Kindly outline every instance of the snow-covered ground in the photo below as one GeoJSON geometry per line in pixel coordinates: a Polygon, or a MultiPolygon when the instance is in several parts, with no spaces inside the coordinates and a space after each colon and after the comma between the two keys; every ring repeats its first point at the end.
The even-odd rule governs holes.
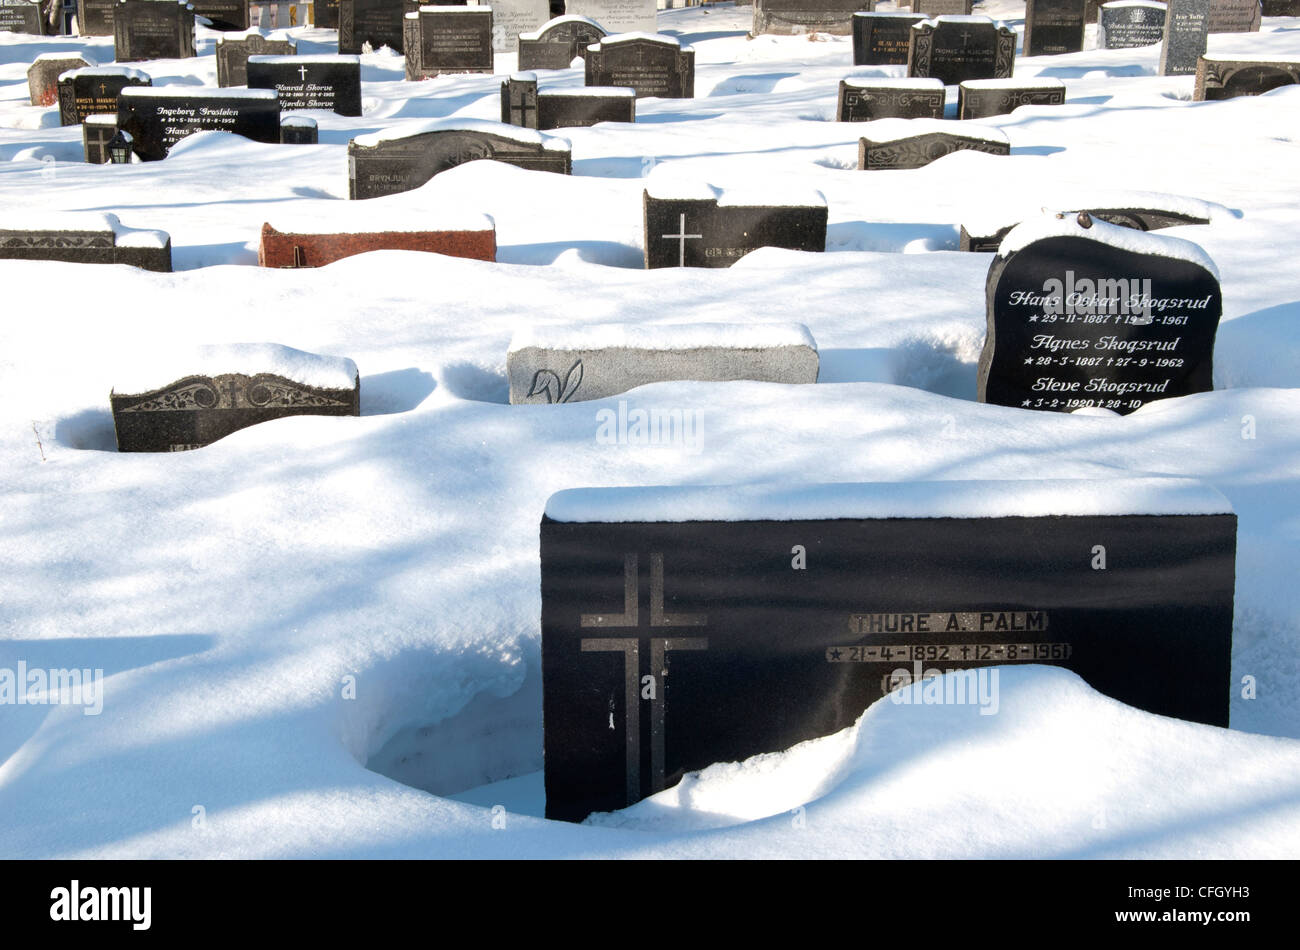
{"type": "MultiPolygon", "coordinates": [[[[831,122],[841,77],[902,75],[902,67],[853,67],[848,37],[745,37],[751,9],[724,5],[660,12],[659,27],[697,49],[696,99],[639,101],[637,124],[566,130],[575,158],[572,178],[480,162],[443,173],[417,192],[375,203],[409,217],[490,214],[498,228],[498,264],[404,252],[377,252],[312,271],[255,268],[261,224],[344,215],[349,138],[440,117],[497,118],[499,77],[469,76],[403,83],[401,58],[386,50],[362,56],[364,116],[319,114],[320,146],[268,146],[213,132],[190,138],[160,164],[86,166],[79,127],[59,128],[56,109],[29,106],[25,70],[39,52],[83,52],[109,63],[112,41],[0,36],[0,219],[52,210],[117,214],[123,226],[169,231],[178,273],[157,275],[124,267],[0,261],[0,670],[102,668],[101,713],[71,705],[0,705],[0,854],[7,856],[1300,856],[1300,271],[1300,86],[1220,103],[1191,103],[1192,77],[1158,77],[1158,47],[1019,59],[1015,76],[1063,78],[1068,102],[985,121],[1009,135],[1011,157],[962,152],[915,171],[857,172],[855,125],[831,122]],[[1202,478],[1229,498],[1240,518],[1232,683],[1255,677],[1255,699],[1233,686],[1230,731],[1159,718],[1119,705],[1057,668],[1003,668],[999,712],[881,701],[847,732],[742,764],[721,764],[632,809],[579,826],[542,820],[538,522],[551,492],[580,486],[1119,476],[1164,473],[1202,478]],[[1155,403],[1125,418],[1035,413],[974,402],[989,254],[956,253],[960,223],[1116,191],[1153,191],[1213,203],[1213,223],[1164,232],[1201,244],[1221,271],[1225,311],[1215,354],[1216,392],[1155,403]],[[510,407],[504,364],[512,334],[535,324],[794,322],[810,327],[823,359],[819,385],[660,383],[622,396],[633,406],[699,411],[697,446],[600,445],[596,414],[613,401],[510,407]],[[245,430],[197,452],[157,455],[116,454],[107,394],[131,364],[179,346],[265,341],[355,361],[361,375],[361,418],[293,418],[245,430]],[[643,179],[658,162],[722,188],[820,190],[829,206],[828,254],[760,250],[726,270],[640,270],[643,179]]],[[[1300,19],[1266,18],[1262,33],[1211,36],[1213,53],[1300,55],[1300,19]]],[[[214,33],[199,29],[200,58],[139,64],[160,86],[215,85],[214,33]]],[[[301,53],[334,52],[332,31],[294,29],[301,53]]],[[[1022,3],[994,0],[975,9],[1020,24],[1022,3]]],[[[574,71],[544,75],[547,84],[581,85],[574,71]]]]}

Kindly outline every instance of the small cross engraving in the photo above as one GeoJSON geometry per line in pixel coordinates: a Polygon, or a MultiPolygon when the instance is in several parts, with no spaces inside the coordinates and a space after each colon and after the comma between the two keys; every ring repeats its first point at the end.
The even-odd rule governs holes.
{"type": "Polygon", "coordinates": [[[685,266],[685,241],[689,239],[702,239],[702,234],[687,234],[685,220],[686,215],[682,212],[679,219],[679,234],[674,234],[662,235],[662,239],[671,239],[678,240],[679,244],[679,266],[685,266]]]}
{"type": "Polygon", "coordinates": [[[299,71],[301,79],[305,82],[306,77],[307,67],[303,64],[298,71],[299,71]]]}

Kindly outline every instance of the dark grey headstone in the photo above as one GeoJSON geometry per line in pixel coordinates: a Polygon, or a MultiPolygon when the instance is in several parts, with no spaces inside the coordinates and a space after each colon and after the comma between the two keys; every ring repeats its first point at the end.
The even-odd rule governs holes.
{"type": "Polygon", "coordinates": [[[1009,155],[1010,149],[1006,136],[997,129],[954,126],[941,120],[883,120],[873,129],[869,125],[859,143],[859,170],[915,169],[957,151],[970,150],[1001,156],[1009,155]],[[953,131],[944,129],[947,124],[953,131]]]}
{"type": "Polygon", "coordinates": [[[1098,47],[1103,49],[1132,48],[1151,46],[1162,42],[1167,9],[1166,4],[1144,0],[1123,0],[1102,5],[1098,25],[1098,47]]]}
{"type": "Polygon", "coordinates": [[[1220,100],[1243,96],[1259,95],[1282,86],[1300,83],[1300,61],[1270,61],[1266,59],[1237,59],[1224,56],[1202,56],[1198,62],[1193,101],[1220,100]]]}
{"type": "Polygon", "coordinates": [[[1281,16],[1300,17],[1300,0],[1261,0],[1262,12],[1263,16],[1281,16]]]}
{"type": "Polygon", "coordinates": [[[1014,80],[968,80],[959,85],[958,119],[967,120],[1007,114],[1024,105],[1059,105],[1065,103],[1066,89],[1063,81],[1055,79],[1036,79],[1014,80]]]}
{"type": "Polygon", "coordinates": [[[571,821],[623,808],[717,762],[736,762],[846,729],[872,704],[896,689],[919,684],[893,698],[917,703],[936,686],[939,702],[970,704],[972,716],[996,714],[999,678],[1018,665],[1047,664],[1072,671],[1106,696],[1149,712],[1224,727],[1228,726],[1237,520],[1228,501],[1208,486],[1180,479],[1111,479],[1103,483],[1067,480],[798,486],[757,495],[751,487],[580,489],[551,496],[540,527],[542,671],[546,817],[571,821]],[[963,513],[973,497],[1014,498],[999,517],[974,517],[963,513]],[[1120,504],[1089,504],[1103,489],[1120,504]],[[1095,569],[1099,545],[1107,558],[1104,570],[1095,569]],[[712,506],[729,512],[705,521],[712,506]]]}
{"type": "Polygon", "coordinates": [[[318,144],[318,126],[315,120],[309,117],[301,116],[284,116],[281,121],[281,144],[318,144]]]}
{"type": "MultiPolygon", "coordinates": [[[[1209,224],[1209,218],[1196,216],[1164,208],[1129,206],[1090,206],[1084,207],[1076,206],[1066,213],[1076,215],[1080,212],[1085,212],[1093,218],[1107,223],[1140,231],[1153,231],[1171,227],[1209,224]]],[[[1020,222],[1016,221],[996,226],[961,226],[959,249],[964,252],[997,252],[1005,236],[1020,222]]]]}
{"type": "Polygon", "coordinates": [[[876,0],[754,0],[753,11],[752,35],[768,34],[793,35],[820,33],[847,35],[852,32],[852,18],[855,13],[874,11],[876,0]]]}
{"type": "Polygon", "coordinates": [[[567,140],[502,124],[478,120],[435,120],[426,131],[390,138],[367,136],[349,142],[349,199],[365,199],[414,190],[445,170],[475,160],[497,160],[526,169],[571,174],[571,153],[567,140]]]}
{"type": "Polygon", "coordinates": [[[354,55],[362,53],[364,46],[368,44],[374,51],[386,46],[397,52],[404,52],[404,14],[418,10],[418,0],[338,0],[338,53],[354,55]]]}
{"type": "Polygon", "coordinates": [[[588,45],[594,44],[607,35],[605,30],[597,23],[585,17],[563,16],[548,21],[537,33],[520,34],[518,46],[518,68],[522,71],[538,69],[567,69],[576,57],[585,59],[588,45]]]}
{"type": "Polygon", "coordinates": [[[271,40],[259,32],[251,32],[244,38],[218,37],[215,48],[218,87],[247,86],[247,62],[249,57],[255,55],[267,55],[290,56],[296,54],[296,44],[287,40],[271,40]]]}
{"type": "Polygon", "coordinates": [[[721,205],[717,199],[654,197],[645,191],[643,202],[644,213],[645,265],[647,269],[682,266],[693,267],[728,267],[745,254],[763,246],[815,252],[824,252],[828,213],[826,205],[757,206],[721,205]]]}
{"type": "Polygon", "coordinates": [[[0,222],[0,259],[55,261],[95,264],[126,264],[157,272],[171,272],[171,238],[164,232],[124,228],[114,215],[100,214],[74,215],[77,220],[49,229],[14,229],[0,222]],[[121,238],[129,233],[133,237],[122,246],[121,238]]]}
{"type": "Polygon", "coordinates": [[[272,56],[259,55],[249,57],[247,64],[247,84],[250,89],[273,89],[278,91],[280,110],[322,109],[346,116],[361,116],[361,95],[360,62],[358,57],[345,55],[303,56],[272,56]]]}
{"type": "Polygon", "coordinates": [[[913,12],[917,13],[929,18],[941,16],[967,16],[972,14],[973,0],[914,0],[911,8],[913,12]]]}
{"type": "Polygon", "coordinates": [[[108,36],[113,35],[113,13],[117,0],[77,0],[77,17],[79,33],[83,36],[108,36]]]}
{"type": "Polygon", "coordinates": [[[276,93],[266,90],[219,90],[179,87],[163,89],[124,89],[118,99],[118,126],[132,136],[135,154],[145,161],[162,160],[175,143],[193,132],[212,130],[238,134],[257,142],[280,143],[280,110],[276,93]]]}
{"type": "Polygon", "coordinates": [[[1028,56],[1061,54],[1081,51],[1083,47],[1085,19],[1085,0],[1027,0],[1024,41],[1024,55],[1028,56]]]}
{"type": "Polygon", "coordinates": [[[113,16],[113,27],[116,61],[120,63],[149,60],[195,57],[194,32],[194,8],[183,0],[118,0],[113,16]]]}
{"type": "Polygon", "coordinates": [[[925,118],[942,119],[944,114],[945,90],[943,83],[937,79],[868,79],[842,79],[838,86],[837,121],[867,121],[884,118],[925,118]]]}
{"type": "Polygon", "coordinates": [[[56,104],[58,100],[58,78],[64,73],[76,69],[88,67],[90,64],[79,56],[72,57],[56,53],[39,55],[27,71],[30,104],[39,107],[46,107],[56,104]]]}
{"type": "Polygon", "coordinates": [[[1062,217],[1060,229],[1043,228],[1040,221],[1013,229],[994,258],[986,282],[987,334],[979,365],[977,395],[980,402],[1047,411],[1069,412],[1079,408],[1104,408],[1125,415],[1152,401],[1213,390],[1212,356],[1222,305],[1219,283],[1201,248],[1187,241],[1151,234],[1140,238],[1145,251],[1133,250],[1132,231],[1078,216],[1086,228],[1072,216],[1062,217]],[[1026,227],[1043,236],[1021,243],[1016,235],[1026,227]]]}
{"type": "Polygon", "coordinates": [[[1260,0],[1210,0],[1210,7],[1208,33],[1217,33],[1259,32],[1261,24],[1261,9],[1260,0]]]}
{"type": "Polygon", "coordinates": [[[40,0],[0,0],[0,32],[9,32],[36,35],[42,35],[46,32],[44,20],[42,16],[40,0]]]}
{"type": "Polygon", "coordinates": [[[80,124],[90,115],[116,113],[118,106],[118,95],[124,87],[151,86],[153,82],[148,75],[128,67],[87,67],[73,71],[63,77],[58,84],[58,96],[61,126],[80,124]]]}
{"type": "Polygon", "coordinates": [[[501,119],[503,123],[526,128],[545,130],[570,127],[587,127],[603,122],[635,122],[636,99],[634,90],[623,88],[584,87],[580,89],[567,88],[539,91],[537,79],[532,73],[512,75],[501,84],[501,119]]]}
{"type": "Polygon", "coordinates": [[[1017,35],[1007,27],[985,17],[946,17],[923,21],[911,27],[907,75],[914,77],[932,77],[940,79],[946,85],[955,85],[969,79],[1009,78],[1013,71],[1017,35]]]}
{"type": "Polygon", "coordinates": [[[408,82],[449,73],[491,73],[494,67],[493,32],[493,14],[490,8],[465,7],[456,9],[445,7],[426,7],[407,15],[404,22],[406,31],[405,50],[405,74],[408,82]]]}
{"type": "Polygon", "coordinates": [[[339,25],[339,12],[340,0],[313,0],[313,25],[318,28],[338,30],[339,25]]]}
{"type": "Polygon", "coordinates": [[[1195,72],[1198,58],[1206,51],[1210,0],[1169,0],[1163,37],[1160,64],[1160,75],[1189,75],[1195,72]]]}
{"type": "Polygon", "coordinates": [[[623,33],[620,37],[609,37],[588,49],[585,66],[585,83],[589,86],[614,86],[635,88],[638,97],[694,98],[695,53],[693,49],[681,47],[677,40],[666,36],[642,37],[623,33]]]}
{"type": "Polygon", "coordinates": [[[906,65],[908,52],[911,26],[925,19],[922,15],[900,12],[855,13],[853,20],[854,65],[906,65]]]}
{"type": "Polygon", "coordinates": [[[117,131],[116,117],[115,113],[88,116],[82,121],[84,154],[86,163],[101,164],[109,163],[110,157],[108,146],[117,131]]]}
{"type": "Polygon", "coordinates": [[[249,29],[249,10],[250,0],[190,0],[194,13],[211,21],[211,29],[223,31],[243,31],[249,29]]]}

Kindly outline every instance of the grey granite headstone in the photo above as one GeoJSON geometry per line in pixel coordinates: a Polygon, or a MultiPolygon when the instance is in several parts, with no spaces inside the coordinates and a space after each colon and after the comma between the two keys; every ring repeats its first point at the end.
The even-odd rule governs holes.
{"type": "Polygon", "coordinates": [[[52,215],[48,226],[17,228],[12,221],[0,221],[0,259],[55,261],[77,263],[126,264],[157,272],[171,272],[171,239],[165,232],[124,227],[113,214],[77,213],[52,215]]]}
{"type": "Polygon", "coordinates": [[[867,121],[884,118],[924,118],[943,119],[946,89],[939,79],[863,79],[851,78],[840,81],[836,117],[838,121],[867,121]]]}
{"type": "Polygon", "coordinates": [[[1009,28],[986,17],[966,16],[943,16],[914,24],[911,29],[907,74],[912,77],[932,77],[940,79],[945,85],[955,85],[969,79],[987,79],[1010,78],[1014,67],[1016,34],[1009,28]]]}
{"type": "Polygon", "coordinates": [[[962,82],[959,86],[958,119],[978,119],[1010,113],[1021,106],[1059,105],[1065,103],[1066,89],[1064,82],[1058,79],[1033,79],[1011,80],[970,80],[962,82]]]}
{"type": "Polygon", "coordinates": [[[349,142],[349,199],[364,199],[413,190],[447,169],[475,160],[497,160],[526,169],[571,174],[571,150],[567,140],[535,131],[483,120],[467,119],[430,120],[422,129],[401,134],[390,132],[361,136],[349,142]]]}
{"type": "Polygon", "coordinates": [[[45,53],[39,55],[27,71],[30,103],[34,106],[47,107],[58,103],[58,79],[63,73],[92,65],[79,56],[73,57],[58,53],[45,53]]]}
{"type": "MultiPolygon", "coordinates": [[[[563,5],[562,13],[586,17],[596,22],[609,34],[633,32],[657,33],[657,0],[568,0],[563,5]]],[[[560,15],[553,7],[552,16],[560,15]]]]}
{"type": "Polygon", "coordinates": [[[274,89],[278,94],[281,111],[312,109],[328,110],[342,116],[358,116],[362,114],[361,103],[360,59],[356,56],[327,54],[311,56],[250,56],[247,62],[247,84],[249,89],[274,89]]]}
{"type": "Polygon", "coordinates": [[[1160,61],[1160,75],[1189,75],[1195,72],[1198,58],[1206,51],[1209,20],[1210,0],[1169,0],[1164,31],[1160,61]]]}
{"type": "Polygon", "coordinates": [[[134,153],[145,161],[162,160],[175,143],[194,132],[210,130],[234,133],[258,142],[279,144],[280,138],[280,112],[277,94],[273,90],[213,89],[172,86],[161,88],[124,88],[118,98],[118,126],[132,136],[134,153]]]}
{"type": "Polygon", "coordinates": [[[647,269],[666,267],[728,267],[749,252],[762,247],[772,247],[813,252],[824,252],[828,214],[824,197],[817,193],[799,202],[785,201],[768,205],[735,203],[731,200],[721,201],[716,189],[710,189],[711,197],[693,193],[688,196],[670,191],[644,191],[644,213],[645,265],[647,269]]]}
{"type": "Polygon", "coordinates": [[[1201,56],[1198,62],[1193,97],[1193,101],[1220,100],[1243,96],[1259,95],[1280,87],[1300,83],[1300,61],[1271,61],[1264,57],[1256,58],[1232,57],[1224,55],[1201,56]]]}
{"type": "Polygon", "coordinates": [[[929,18],[934,18],[940,16],[968,16],[972,14],[973,0],[914,0],[911,8],[913,12],[929,18]]]}
{"type": "Polygon", "coordinates": [[[643,327],[632,323],[586,327],[529,329],[515,334],[506,357],[510,404],[558,404],[607,398],[652,383],[672,381],[724,381],[747,380],[811,385],[817,381],[819,361],[815,340],[803,324],[759,325],[749,337],[734,326],[707,324],[681,324],[664,327],[643,327]]]}
{"type": "Polygon", "coordinates": [[[105,164],[110,162],[108,146],[117,131],[117,118],[115,113],[86,116],[82,122],[84,155],[86,163],[105,164]]]}
{"type": "Polygon", "coordinates": [[[531,33],[520,33],[518,40],[518,67],[520,71],[539,69],[567,69],[576,57],[585,59],[588,46],[598,42],[607,35],[606,31],[596,22],[585,17],[566,15],[549,20],[541,29],[531,33]]]}
{"type": "Polygon", "coordinates": [[[1083,47],[1085,19],[1085,0],[1027,0],[1024,39],[1024,55],[1029,56],[1062,54],[1081,51],[1083,47]]]}
{"type": "Polygon", "coordinates": [[[1010,154],[1009,142],[1005,134],[996,128],[954,123],[942,120],[910,119],[884,119],[866,124],[859,142],[859,170],[882,170],[919,168],[956,151],[971,150],[1002,156],[1010,154]]]}
{"type": "Polygon", "coordinates": [[[113,12],[118,0],[77,0],[77,17],[79,33],[83,36],[113,36],[113,12]]]}
{"type": "Polygon", "coordinates": [[[501,84],[501,119],[504,123],[521,127],[545,130],[570,127],[587,127],[603,122],[635,122],[636,97],[633,89],[616,87],[567,87],[539,90],[537,76],[532,73],[516,73],[501,84]]]}
{"type": "Polygon", "coordinates": [[[9,32],[36,35],[43,35],[45,31],[45,22],[42,16],[40,0],[0,0],[0,32],[9,32]]]}
{"type": "Polygon", "coordinates": [[[921,15],[902,12],[873,12],[854,14],[853,22],[854,65],[906,65],[911,26],[927,18],[921,15]]]}
{"type": "Polygon", "coordinates": [[[113,17],[115,60],[120,63],[149,60],[187,58],[195,56],[194,31],[195,27],[194,8],[184,0],[118,0],[113,17]]]}
{"type": "Polygon", "coordinates": [[[1208,33],[1259,32],[1261,24],[1261,9],[1260,0],[1210,0],[1210,7],[1208,33]]]}
{"type": "MultiPolygon", "coordinates": [[[[1133,204],[1073,205],[1063,214],[1074,215],[1084,211],[1094,219],[1110,224],[1139,231],[1152,231],[1172,227],[1209,224],[1211,219],[1171,208],[1156,206],[1154,201],[1144,205],[1133,204]]],[[[980,252],[997,251],[1003,239],[1021,221],[1017,219],[998,223],[985,222],[977,226],[964,224],[960,228],[959,249],[964,252],[980,252]]]]}
{"type": "Polygon", "coordinates": [[[695,51],[681,46],[677,39],[662,35],[642,36],[631,33],[608,37],[589,47],[585,64],[585,84],[589,86],[613,86],[634,88],[638,97],[694,98],[695,51]]]}
{"type": "Polygon", "coordinates": [[[272,39],[263,31],[257,30],[240,37],[222,36],[217,38],[215,49],[218,87],[227,87],[247,85],[247,61],[250,56],[261,55],[293,56],[297,50],[296,44],[287,39],[287,34],[279,34],[285,39],[272,39]]]}
{"type": "Polygon", "coordinates": [[[753,11],[752,35],[768,34],[793,35],[824,33],[835,35],[849,35],[852,31],[852,18],[855,13],[874,11],[876,0],[754,0],[753,11]]]}
{"type": "Polygon", "coordinates": [[[1098,47],[1103,49],[1136,48],[1160,44],[1163,38],[1167,7],[1165,3],[1151,0],[1119,0],[1102,5],[1098,25],[1098,47]]]}
{"type": "Polygon", "coordinates": [[[86,67],[69,71],[60,77],[58,85],[58,96],[61,126],[80,124],[90,115],[117,113],[118,96],[123,88],[140,86],[145,87],[152,85],[152,79],[146,73],[130,67],[120,66],[86,67]]]}
{"type": "Polygon", "coordinates": [[[494,66],[493,28],[495,11],[489,7],[423,6],[416,12],[408,13],[404,19],[405,77],[410,81],[451,73],[492,73],[494,66]]]}

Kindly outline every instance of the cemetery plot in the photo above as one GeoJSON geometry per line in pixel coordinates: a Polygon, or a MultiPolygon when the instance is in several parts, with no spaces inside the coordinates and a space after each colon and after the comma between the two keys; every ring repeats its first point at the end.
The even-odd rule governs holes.
{"type": "Polygon", "coordinates": [[[752,35],[769,34],[798,35],[812,33],[847,35],[851,33],[854,13],[873,11],[876,0],[753,0],[754,9],[752,35]]]}
{"type": "Polygon", "coordinates": [[[575,58],[585,58],[588,45],[597,43],[607,35],[606,31],[596,22],[586,17],[567,15],[552,19],[536,32],[520,33],[518,37],[518,69],[523,72],[538,69],[567,69],[575,58]]]}
{"type": "Polygon", "coordinates": [[[118,98],[118,127],[132,135],[135,154],[145,161],[162,160],[175,143],[193,132],[208,130],[231,132],[259,142],[278,143],[280,139],[280,112],[277,94],[272,90],[226,89],[197,89],[184,87],[144,88],[124,88],[118,98]]]}
{"type": "Polygon", "coordinates": [[[533,327],[515,332],[506,360],[511,404],[556,404],[601,399],[651,383],[681,380],[731,381],[750,380],[798,384],[816,383],[819,365],[816,343],[803,324],[682,324],[665,327],[645,327],[633,324],[603,324],[578,327],[533,327]]]}
{"type": "Polygon", "coordinates": [[[943,118],[945,99],[945,88],[939,79],[850,79],[840,80],[837,108],[837,121],[867,121],[883,118],[943,118]]]}
{"type": "Polygon", "coordinates": [[[912,77],[932,77],[940,79],[945,85],[955,85],[970,79],[991,79],[1010,78],[1014,67],[1016,34],[1007,27],[982,16],[941,16],[936,19],[925,20],[912,26],[908,56],[908,75],[912,77]]]}
{"type": "Polygon", "coordinates": [[[853,15],[854,65],[906,65],[912,25],[927,19],[923,15],[899,12],[860,12],[853,15]]]}
{"type": "Polygon", "coordinates": [[[521,127],[546,130],[568,127],[587,127],[602,122],[635,122],[636,96],[634,89],[613,87],[553,88],[539,91],[537,76],[532,73],[516,73],[501,84],[501,122],[521,127]]]}
{"type": "Polygon", "coordinates": [[[127,62],[191,57],[196,56],[194,38],[194,9],[184,0],[118,0],[113,15],[113,27],[115,58],[118,62],[127,62]]]}
{"type": "Polygon", "coordinates": [[[421,6],[417,12],[408,13],[404,19],[406,79],[411,81],[447,73],[493,72],[494,63],[494,8],[472,8],[464,6],[421,6]]]}
{"type": "Polygon", "coordinates": [[[355,56],[334,55],[316,56],[272,56],[259,55],[249,57],[247,64],[248,88],[253,89],[272,89],[277,92],[281,110],[322,109],[346,116],[361,116],[361,100],[360,59],[355,56]]]}
{"type": "Polygon", "coordinates": [[[1162,42],[1167,9],[1166,4],[1147,0],[1116,0],[1101,5],[1098,23],[1098,47],[1103,49],[1134,48],[1156,45],[1162,42]]]}
{"type": "Polygon", "coordinates": [[[1026,5],[1024,43],[1024,56],[1053,55],[1081,51],[1083,47],[1085,19],[1085,0],[1027,0],[1026,5]]]}
{"type": "Polygon", "coordinates": [[[386,46],[399,53],[404,51],[404,15],[418,10],[419,4],[410,0],[338,0],[338,50],[340,54],[355,55],[363,52],[363,47],[368,46],[374,51],[386,46]]]}
{"type": "Polygon", "coordinates": [[[1238,97],[1259,95],[1283,86],[1300,83],[1300,59],[1271,61],[1266,59],[1252,59],[1207,55],[1198,60],[1193,97],[1194,101],[1220,100],[1238,97]]]}
{"type": "Polygon", "coordinates": [[[25,220],[8,213],[0,222],[0,259],[54,261],[95,264],[126,264],[157,272],[171,272],[171,238],[163,231],[124,227],[114,214],[86,213],[54,213],[25,220]]]}
{"type": "Polygon", "coordinates": [[[547,818],[575,821],[632,804],[715,762],[733,762],[842,730],[890,690],[963,669],[963,701],[992,710],[994,665],[1047,663],[1072,670],[1100,692],[1150,712],[1223,726],[1228,723],[1236,524],[1229,502],[1212,487],[1186,479],[1115,478],[1106,480],[574,489],[551,496],[541,526],[543,719],[547,818]],[[1108,569],[1096,570],[1099,549],[1108,569]]]}
{"type": "Polygon", "coordinates": [[[683,48],[675,38],[659,35],[621,34],[607,37],[588,48],[585,64],[585,82],[587,86],[629,87],[635,89],[637,97],[690,98],[694,96],[695,52],[689,48],[683,48]]]}
{"type": "Polygon", "coordinates": [[[121,66],[89,67],[71,70],[61,75],[58,82],[58,97],[61,125],[66,126],[84,122],[90,115],[116,113],[118,109],[118,96],[125,87],[152,87],[152,81],[148,74],[134,68],[121,66]]]}
{"type": "Polygon", "coordinates": [[[227,34],[217,38],[215,51],[218,87],[247,86],[247,62],[251,55],[293,56],[297,50],[296,45],[287,39],[287,34],[275,34],[282,39],[275,39],[259,29],[240,34],[227,34]]]}
{"type": "Polygon", "coordinates": [[[204,347],[171,359],[169,366],[140,367],[126,371],[109,395],[118,449],[122,452],[171,452],[201,448],[243,428],[277,419],[300,415],[359,416],[359,372],[352,360],[320,356],[269,343],[204,347]]]}
{"type": "Polygon", "coordinates": [[[1139,232],[1097,221],[1086,214],[1043,217],[1014,228],[1004,240],[990,268],[986,282],[987,332],[978,370],[978,401],[1037,410],[1068,412],[1080,408],[1101,408],[1127,415],[1150,401],[1213,390],[1212,357],[1222,303],[1215,265],[1198,245],[1177,238],[1139,232]]]}
{"type": "Polygon", "coordinates": [[[957,126],[942,120],[924,119],[880,119],[867,124],[859,143],[859,170],[879,170],[920,168],[955,151],[967,149],[995,155],[1010,155],[1009,139],[999,129],[965,124],[957,126]]]}
{"type": "Polygon", "coordinates": [[[1039,106],[1064,104],[1066,95],[1065,84],[1059,79],[1009,80],[971,80],[962,82],[959,86],[958,118],[963,120],[984,118],[1010,113],[1021,106],[1032,105],[1039,106]]]}

